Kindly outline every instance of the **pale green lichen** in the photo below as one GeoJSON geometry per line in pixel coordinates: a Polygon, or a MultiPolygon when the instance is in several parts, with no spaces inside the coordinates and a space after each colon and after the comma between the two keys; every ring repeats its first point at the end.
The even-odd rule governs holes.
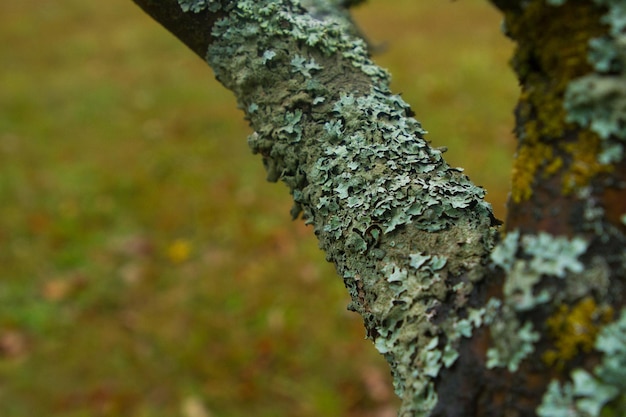
{"type": "Polygon", "coordinates": [[[459,320],[454,323],[452,330],[447,333],[448,338],[448,342],[445,347],[441,359],[442,364],[447,368],[453,365],[459,356],[457,348],[459,342],[462,337],[469,338],[472,336],[474,330],[482,326],[487,326],[492,324],[500,312],[502,301],[496,298],[492,298],[480,309],[472,308],[468,309],[467,313],[467,317],[459,320]]]}
{"type": "Polygon", "coordinates": [[[177,0],[182,10],[185,12],[192,11],[190,12],[198,13],[204,10],[208,10],[212,12],[215,12],[221,9],[222,5],[220,0],[177,0]]]}
{"type": "Polygon", "coordinates": [[[599,271],[591,267],[587,272],[580,257],[587,252],[588,242],[580,237],[569,238],[561,236],[553,236],[544,232],[534,235],[522,235],[518,230],[510,231],[491,253],[491,259],[494,265],[503,269],[506,273],[503,289],[503,304],[499,315],[490,326],[493,344],[487,353],[487,368],[505,367],[512,372],[518,369],[522,361],[534,351],[534,345],[539,339],[539,335],[530,321],[520,322],[518,315],[548,302],[558,303],[577,296],[581,291],[579,286],[583,286],[582,293],[594,287],[587,284],[592,274],[595,280],[599,271]],[[565,279],[565,289],[556,295],[550,287],[536,290],[542,280],[551,277],[565,279]]]}
{"type": "Polygon", "coordinates": [[[268,64],[266,63],[270,61],[276,56],[276,52],[270,49],[267,49],[263,54],[262,59],[261,61],[263,65],[268,64]]]}
{"type": "Polygon", "coordinates": [[[526,235],[520,238],[519,231],[512,231],[496,246],[491,255],[492,262],[506,271],[507,275],[504,286],[504,294],[508,304],[516,311],[526,311],[551,299],[551,295],[545,290],[535,294],[534,287],[546,276],[565,277],[566,273],[579,273],[583,271],[584,265],[578,258],[587,251],[588,241],[578,237],[571,239],[564,237],[556,237],[544,232],[534,235],[526,235]]]}
{"type": "Polygon", "coordinates": [[[254,112],[258,111],[259,107],[256,103],[251,103],[248,107],[247,112],[253,114],[251,113],[256,113],[254,112]]]}
{"type": "Polygon", "coordinates": [[[626,310],[623,310],[621,316],[617,321],[602,328],[595,342],[595,349],[603,354],[601,363],[593,369],[592,373],[579,368],[572,371],[571,376],[571,381],[562,384],[555,380],[550,383],[537,413],[540,417],[565,417],[569,416],[592,417],[621,417],[626,415],[626,380],[623,373],[626,368],[626,310]]]}
{"type": "Polygon", "coordinates": [[[517,371],[522,361],[529,355],[534,352],[534,344],[540,339],[540,334],[535,331],[531,322],[525,322],[522,326],[515,315],[508,306],[504,305],[501,311],[501,316],[491,324],[490,328],[493,341],[493,346],[488,349],[486,366],[490,369],[497,367],[505,367],[511,372],[517,371]]]}
{"type": "Polygon", "coordinates": [[[519,238],[520,234],[519,230],[514,230],[509,232],[508,232],[504,239],[501,240],[494,248],[490,256],[493,263],[508,272],[511,271],[516,260],[516,256],[519,245],[519,238]]]}
{"type": "Polygon", "coordinates": [[[578,258],[587,251],[588,243],[585,239],[579,237],[575,237],[571,239],[564,237],[556,237],[544,232],[542,232],[537,235],[526,235],[522,237],[522,251],[531,257],[528,267],[532,270],[540,274],[551,275],[561,278],[565,277],[566,272],[580,272],[584,269],[584,265],[578,258]]]}
{"type": "Polygon", "coordinates": [[[588,416],[582,416],[575,410],[573,389],[571,384],[565,384],[562,388],[558,381],[552,381],[548,386],[541,405],[537,408],[537,413],[539,417],[590,417],[588,416]]]}
{"type": "Polygon", "coordinates": [[[306,78],[312,78],[312,72],[321,70],[323,68],[311,57],[307,62],[307,59],[297,54],[291,59],[290,63],[292,67],[292,72],[296,72],[302,74],[306,78]]]}
{"type": "Polygon", "coordinates": [[[447,261],[446,258],[433,255],[428,255],[421,253],[409,254],[410,261],[410,265],[412,268],[419,269],[424,266],[433,272],[442,269],[445,265],[447,261]]]}
{"type": "Polygon", "coordinates": [[[573,81],[569,84],[565,98],[565,105],[568,112],[568,121],[576,122],[583,126],[588,126],[602,138],[606,140],[613,136],[622,139],[626,139],[626,131],[622,128],[626,120],[626,81],[623,76],[592,74],[573,81]]]}

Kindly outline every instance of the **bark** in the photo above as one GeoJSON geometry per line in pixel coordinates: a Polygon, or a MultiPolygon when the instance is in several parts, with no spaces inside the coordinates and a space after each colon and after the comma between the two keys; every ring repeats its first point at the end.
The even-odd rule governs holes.
{"type": "Polygon", "coordinates": [[[623,146],[626,135],[626,11],[621,0],[493,0],[504,13],[507,33],[519,44],[512,63],[522,86],[516,125],[519,142],[507,225],[502,238],[483,191],[442,159],[442,151],[429,147],[409,105],[388,89],[388,75],[373,64],[343,1],[249,0],[133,0],[210,64],[219,80],[234,93],[254,132],[248,139],[252,151],[261,155],[270,181],[282,180],[289,186],[294,200],[292,215],[311,223],[328,260],[334,263],[351,296],[349,308],[362,315],[368,336],[390,364],[397,394],[403,399],[400,416],[515,416],[624,415],[626,386],[619,374],[626,363],[626,316],[622,315],[625,271],[626,175],[623,146]]]}

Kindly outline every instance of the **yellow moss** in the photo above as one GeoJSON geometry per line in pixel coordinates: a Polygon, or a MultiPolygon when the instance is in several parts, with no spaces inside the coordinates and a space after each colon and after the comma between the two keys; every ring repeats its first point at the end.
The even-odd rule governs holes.
{"type": "Polygon", "coordinates": [[[589,181],[598,174],[604,172],[609,172],[613,169],[611,165],[603,165],[598,160],[598,155],[601,150],[601,139],[593,132],[587,130],[582,132],[578,136],[577,141],[565,144],[563,148],[571,157],[571,161],[563,178],[563,192],[566,194],[570,193],[580,187],[588,185],[589,181]]]}
{"type": "Polygon", "coordinates": [[[546,351],[543,355],[543,361],[549,366],[561,367],[568,361],[572,359],[580,352],[589,352],[593,348],[596,337],[603,325],[609,323],[613,316],[613,308],[609,306],[598,306],[592,297],[586,297],[572,307],[563,305],[551,316],[546,321],[549,335],[554,341],[554,348],[546,351]]]}
{"type": "Polygon", "coordinates": [[[513,165],[511,197],[517,203],[528,199],[532,194],[532,188],[534,184],[535,175],[540,166],[546,161],[549,161],[552,157],[552,148],[542,143],[535,143],[531,145],[526,144],[518,149],[513,165]]]}
{"type": "Polygon", "coordinates": [[[543,176],[544,178],[548,178],[553,175],[560,170],[563,165],[563,161],[561,157],[555,157],[546,165],[543,171],[543,176]]]}

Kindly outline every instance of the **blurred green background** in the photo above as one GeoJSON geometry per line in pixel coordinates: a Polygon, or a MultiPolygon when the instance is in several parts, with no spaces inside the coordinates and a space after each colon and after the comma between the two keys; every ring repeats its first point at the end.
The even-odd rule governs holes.
{"type": "MultiPolygon", "coordinates": [[[[388,367],[365,338],[360,317],[345,310],[348,300],[342,284],[318,248],[311,229],[289,219],[290,198],[283,184],[267,184],[260,159],[248,151],[245,138],[249,131],[229,92],[215,82],[209,67],[128,0],[86,1],[21,0],[0,2],[0,415],[4,417],[43,416],[179,416],[183,417],[278,416],[393,416],[397,403],[391,392],[388,367]]],[[[514,144],[510,131],[517,86],[506,64],[512,47],[499,31],[500,16],[483,0],[396,0],[374,0],[354,12],[373,44],[386,44],[386,50],[374,59],[393,73],[394,87],[413,107],[435,146],[449,146],[447,158],[452,165],[463,166],[475,182],[486,187],[497,214],[503,216],[514,144]]]]}

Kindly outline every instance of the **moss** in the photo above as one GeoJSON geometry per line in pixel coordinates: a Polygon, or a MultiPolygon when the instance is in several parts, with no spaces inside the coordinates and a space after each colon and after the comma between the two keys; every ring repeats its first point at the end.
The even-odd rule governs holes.
{"type": "Polygon", "coordinates": [[[576,141],[562,144],[562,148],[569,155],[571,159],[563,176],[563,193],[568,194],[588,185],[591,179],[601,173],[612,172],[613,166],[609,164],[604,164],[599,160],[599,155],[602,150],[601,141],[597,134],[588,130],[579,133],[576,141]]]}
{"type": "MultiPolygon", "coordinates": [[[[576,136],[574,141],[566,141],[550,144],[541,141],[527,142],[519,148],[513,166],[512,198],[514,202],[519,203],[530,198],[532,194],[532,190],[538,178],[545,180],[558,173],[562,176],[562,193],[566,195],[588,185],[595,176],[601,173],[611,172],[613,168],[610,164],[604,163],[600,157],[602,151],[601,140],[596,133],[588,130],[583,130],[576,136]]],[[[527,123],[527,129],[534,133],[536,129],[537,121],[532,120],[527,123]]]]}
{"type": "Polygon", "coordinates": [[[566,90],[570,81],[588,73],[592,68],[587,59],[589,51],[589,40],[605,32],[606,28],[600,23],[601,10],[590,2],[580,1],[570,1],[557,8],[546,4],[544,0],[532,0],[522,12],[509,12],[505,17],[509,35],[519,43],[511,63],[523,84],[517,112],[519,144],[513,170],[512,199],[517,204],[532,197],[532,188],[540,178],[548,178],[558,173],[561,168],[568,169],[567,165],[574,159],[566,149],[559,146],[567,132],[575,132],[576,125],[568,121],[563,102],[566,90]]]}
{"type": "Polygon", "coordinates": [[[594,345],[597,336],[603,325],[611,321],[613,316],[613,309],[609,306],[598,306],[593,297],[587,297],[573,306],[561,305],[554,314],[549,317],[546,321],[548,333],[553,340],[554,348],[546,350],[543,355],[544,362],[549,366],[561,367],[576,356],[580,352],[590,352],[594,345]]]}
{"type": "Polygon", "coordinates": [[[544,178],[548,173],[553,173],[554,169],[562,167],[562,159],[558,158],[553,158],[553,150],[549,145],[537,141],[533,143],[527,143],[518,149],[516,155],[513,165],[511,196],[514,202],[519,203],[530,198],[537,174],[543,166],[550,169],[544,169],[544,178]]]}

